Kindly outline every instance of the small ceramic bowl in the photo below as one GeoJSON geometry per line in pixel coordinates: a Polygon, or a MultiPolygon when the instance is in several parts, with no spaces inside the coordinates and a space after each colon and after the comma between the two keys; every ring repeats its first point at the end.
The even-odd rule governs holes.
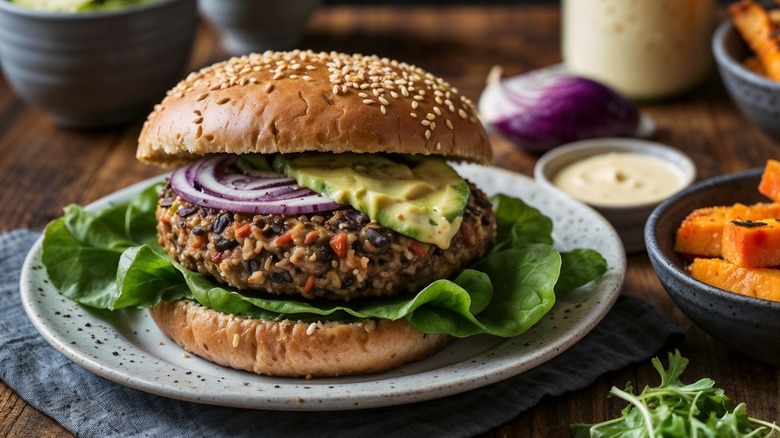
{"type": "Polygon", "coordinates": [[[161,100],[165,92],[184,75],[194,39],[197,22],[197,0],[164,0],[113,10],[67,13],[34,10],[3,0],[0,4],[0,63],[8,84],[19,97],[47,113],[57,125],[76,128],[104,126],[127,121],[149,111],[154,102],[161,100]]]}
{"type": "MultiPolygon", "coordinates": [[[[535,180],[541,185],[561,191],[553,182],[557,174],[566,167],[584,159],[599,155],[613,152],[636,153],[660,158],[670,164],[679,171],[681,177],[680,188],[688,187],[696,178],[696,167],[688,156],[674,148],[650,141],[631,138],[601,138],[575,142],[555,148],[545,154],[537,161],[534,171],[535,180]]],[[[631,253],[642,251],[645,247],[643,232],[645,223],[651,212],[662,200],[640,203],[630,203],[622,205],[602,205],[586,202],[590,206],[604,216],[614,227],[621,238],[626,252],[631,253]]]]}
{"type": "Polygon", "coordinates": [[[207,21],[216,28],[220,36],[220,41],[224,49],[231,54],[240,55],[268,50],[286,50],[294,48],[299,44],[303,36],[305,26],[311,14],[320,4],[322,0],[298,0],[283,2],[272,0],[198,0],[200,12],[207,21]]]}
{"type": "Polygon", "coordinates": [[[743,61],[752,54],[729,19],[719,26],[714,34],[712,42],[712,48],[719,71],[726,88],[732,99],[745,117],[751,121],[773,140],[780,142],[780,81],[774,81],[745,67],[743,61]]]}
{"type": "Polygon", "coordinates": [[[671,298],[687,317],[708,334],[736,350],[754,358],[780,366],[780,302],[745,296],[708,285],[693,278],[684,270],[688,261],[673,251],[676,230],[684,218],[696,208],[721,205],[731,205],[738,202],[747,204],[769,201],[757,191],[763,168],[717,177],[696,184],[660,204],[652,213],[647,222],[645,234],[648,255],[661,282],[671,298]]]}

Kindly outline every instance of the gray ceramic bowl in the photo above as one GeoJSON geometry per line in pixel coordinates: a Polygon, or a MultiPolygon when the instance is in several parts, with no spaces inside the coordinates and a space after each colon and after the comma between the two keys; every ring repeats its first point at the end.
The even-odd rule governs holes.
{"type": "Polygon", "coordinates": [[[741,38],[731,22],[727,20],[719,26],[713,36],[712,49],[723,81],[732,99],[746,118],[750,120],[765,133],[774,140],[780,142],[780,82],[771,80],[746,68],[741,62],[749,56],[750,51],[741,38]]]}
{"type": "Polygon", "coordinates": [[[4,0],[0,0],[0,63],[7,82],[22,99],[42,109],[60,126],[75,127],[95,127],[127,121],[145,111],[184,75],[196,31],[197,15],[197,0],[161,0],[145,5],[108,11],[76,13],[60,13],[32,10],[4,0]]]}
{"type": "Polygon", "coordinates": [[[776,365],[780,364],[780,302],[745,296],[710,286],[695,279],[685,272],[686,261],[678,254],[673,251],[675,232],[684,217],[697,208],[738,203],[768,202],[766,198],[759,194],[757,188],[763,169],[754,169],[749,171],[721,176],[704,181],[692,186],[660,204],[649,217],[645,230],[646,248],[652,264],[661,282],[669,295],[686,316],[707,333],[738,351],[755,358],[776,365]]]}
{"type": "Polygon", "coordinates": [[[275,0],[198,0],[200,12],[206,20],[217,29],[223,48],[231,54],[238,55],[269,50],[285,50],[294,48],[300,43],[309,17],[320,4],[322,0],[297,0],[282,2],[275,0]]]}

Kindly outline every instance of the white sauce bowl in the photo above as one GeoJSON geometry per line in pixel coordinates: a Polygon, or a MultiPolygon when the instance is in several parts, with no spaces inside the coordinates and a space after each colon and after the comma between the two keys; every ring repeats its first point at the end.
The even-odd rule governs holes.
{"type": "MultiPolygon", "coordinates": [[[[629,153],[646,155],[662,159],[679,171],[681,179],[678,191],[690,185],[696,179],[696,167],[692,160],[685,154],[677,149],[659,143],[633,138],[597,138],[567,144],[551,150],[542,156],[535,165],[534,176],[538,184],[576,198],[552,183],[557,174],[572,164],[597,155],[612,153],[629,153]]],[[[645,249],[643,233],[645,222],[652,211],[663,199],[650,202],[634,203],[629,200],[623,205],[601,205],[590,202],[583,202],[593,208],[606,218],[615,228],[620,236],[627,253],[639,252],[645,249]]]]}

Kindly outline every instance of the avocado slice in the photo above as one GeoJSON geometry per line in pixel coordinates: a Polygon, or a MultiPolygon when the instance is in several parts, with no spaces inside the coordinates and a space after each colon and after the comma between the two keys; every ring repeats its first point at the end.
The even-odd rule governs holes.
{"type": "Polygon", "coordinates": [[[447,250],[453,237],[459,230],[470,193],[469,185],[441,158],[402,155],[396,161],[385,155],[349,153],[332,154],[320,153],[304,153],[306,154],[278,155],[274,161],[274,168],[292,178],[299,184],[342,204],[348,204],[385,227],[425,243],[433,244],[447,250]]]}

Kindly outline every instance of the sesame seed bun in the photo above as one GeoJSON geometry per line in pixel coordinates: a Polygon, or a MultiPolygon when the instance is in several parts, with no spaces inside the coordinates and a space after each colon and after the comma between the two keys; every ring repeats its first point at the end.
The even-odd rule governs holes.
{"type": "Polygon", "coordinates": [[[421,333],[404,320],[361,321],[350,323],[313,323],[286,321],[266,321],[219,313],[189,300],[160,303],[150,309],[151,315],[162,331],[188,351],[218,364],[266,375],[295,377],[334,376],[381,372],[428,356],[444,348],[453,339],[447,335],[421,333]]]}
{"type": "Polygon", "coordinates": [[[149,116],[140,134],[137,158],[142,161],[164,167],[176,166],[210,153],[294,153],[307,151],[376,153],[381,152],[433,155],[486,164],[492,160],[489,140],[471,102],[444,80],[414,66],[380,57],[303,51],[252,54],[214,64],[190,75],[173,88],[149,116]]]}

